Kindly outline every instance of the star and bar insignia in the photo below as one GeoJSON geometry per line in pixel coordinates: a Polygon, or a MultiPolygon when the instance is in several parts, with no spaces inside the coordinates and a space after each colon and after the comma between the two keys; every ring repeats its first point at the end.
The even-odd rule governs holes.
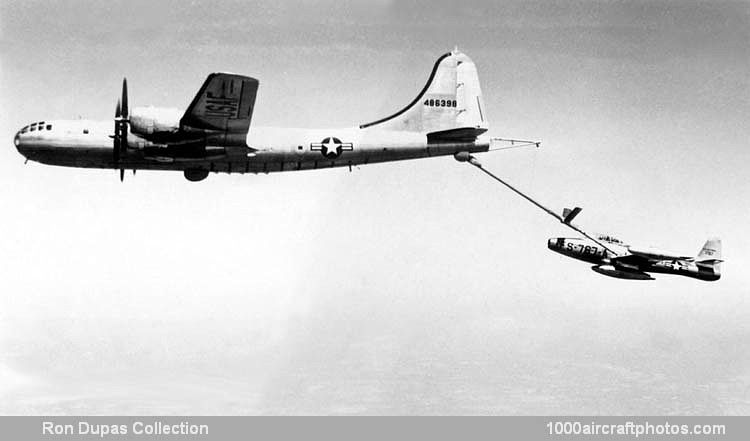
{"type": "Polygon", "coordinates": [[[339,157],[343,151],[353,151],[353,143],[343,143],[339,138],[333,137],[326,137],[319,143],[311,143],[309,148],[313,151],[320,151],[325,158],[334,159],[339,157]]]}

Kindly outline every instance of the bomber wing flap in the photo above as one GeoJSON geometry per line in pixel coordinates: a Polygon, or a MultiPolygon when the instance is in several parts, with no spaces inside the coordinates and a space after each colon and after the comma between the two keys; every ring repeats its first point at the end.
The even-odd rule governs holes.
{"type": "Polygon", "coordinates": [[[241,75],[225,73],[212,73],[208,77],[186,111],[180,122],[181,128],[186,129],[220,131],[230,133],[246,133],[249,129],[259,83],[257,79],[241,75]]]}

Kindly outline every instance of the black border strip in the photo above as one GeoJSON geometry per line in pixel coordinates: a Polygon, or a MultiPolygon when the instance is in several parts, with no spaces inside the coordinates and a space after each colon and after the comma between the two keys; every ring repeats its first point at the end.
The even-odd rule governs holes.
{"type": "Polygon", "coordinates": [[[408,105],[397,112],[391,115],[373,122],[359,125],[359,128],[362,129],[383,123],[399,116],[411,108],[417,103],[419,102],[426,92],[431,84],[436,74],[439,64],[446,58],[451,55],[451,51],[440,56],[434,65],[434,66],[427,82],[422,90],[413,101],[408,104],[408,105]]]}

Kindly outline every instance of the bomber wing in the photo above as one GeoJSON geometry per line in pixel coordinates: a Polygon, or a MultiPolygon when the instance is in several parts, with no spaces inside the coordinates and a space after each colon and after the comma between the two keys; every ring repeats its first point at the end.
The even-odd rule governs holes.
{"type": "Polygon", "coordinates": [[[259,83],[257,79],[241,75],[225,73],[213,73],[208,76],[200,90],[187,109],[180,122],[181,130],[217,131],[231,133],[248,133],[259,83]]]}

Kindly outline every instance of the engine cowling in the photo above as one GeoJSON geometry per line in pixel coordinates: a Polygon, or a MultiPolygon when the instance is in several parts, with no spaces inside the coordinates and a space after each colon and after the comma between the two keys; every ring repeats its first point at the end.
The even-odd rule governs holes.
{"type": "Polygon", "coordinates": [[[592,270],[600,274],[612,277],[624,279],[641,280],[655,280],[647,273],[639,271],[629,270],[620,269],[612,265],[597,265],[591,267],[592,270]]]}
{"type": "Polygon", "coordinates": [[[193,182],[197,182],[203,180],[209,175],[209,171],[205,169],[197,168],[190,168],[184,170],[184,175],[186,179],[193,182]]]}
{"type": "Polygon", "coordinates": [[[180,120],[183,116],[183,112],[175,108],[162,108],[149,106],[147,107],[137,107],[132,109],[129,116],[131,132],[139,135],[148,137],[150,135],[162,133],[173,133],[178,131],[180,127],[180,120]]]}

